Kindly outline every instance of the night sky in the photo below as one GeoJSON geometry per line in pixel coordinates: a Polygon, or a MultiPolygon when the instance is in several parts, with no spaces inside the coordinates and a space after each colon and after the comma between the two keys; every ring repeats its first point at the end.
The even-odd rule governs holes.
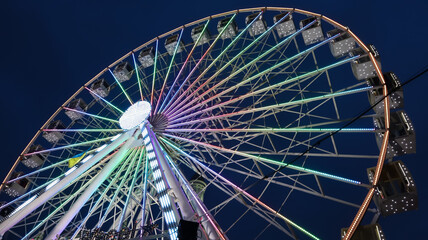
{"type": "MultiPolygon", "coordinates": [[[[427,28],[425,16],[428,10],[428,2],[419,0],[397,1],[370,1],[366,0],[330,1],[267,1],[263,0],[255,1],[139,1],[135,0],[119,1],[68,1],[6,1],[1,2],[0,14],[1,38],[0,50],[2,94],[0,94],[1,122],[3,133],[0,177],[3,179],[21,152],[36,132],[64,101],[68,99],[76,90],[104,68],[129,51],[151,39],[181,25],[210,15],[241,8],[266,6],[293,7],[307,10],[325,15],[349,27],[363,42],[375,45],[380,53],[383,71],[394,71],[403,82],[428,64],[427,28]]],[[[428,127],[424,124],[428,116],[425,105],[428,85],[428,74],[404,87],[405,109],[413,122],[416,132],[418,153],[401,158],[413,174],[419,193],[419,210],[385,218],[380,218],[380,222],[387,239],[421,239],[428,225],[427,215],[428,181],[427,167],[428,145],[428,127]]]]}

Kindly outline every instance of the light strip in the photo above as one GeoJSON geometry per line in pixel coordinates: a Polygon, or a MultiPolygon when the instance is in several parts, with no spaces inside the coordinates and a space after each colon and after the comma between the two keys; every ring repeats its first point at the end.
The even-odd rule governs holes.
{"type": "Polygon", "coordinates": [[[42,129],[43,132],[123,132],[123,129],[42,129]]]}
{"type": "Polygon", "coordinates": [[[135,70],[137,78],[137,80],[139,88],[141,99],[143,102],[144,100],[142,90],[141,84],[141,80],[139,76],[139,71],[135,58],[133,51],[132,54],[135,70]]]}
{"type": "Polygon", "coordinates": [[[118,121],[116,120],[104,117],[93,114],[88,113],[83,111],[81,111],[74,109],[66,107],[63,107],[63,109],[70,111],[76,112],[81,114],[96,118],[112,122],[118,123],[118,121]]]}
{"type": "Polygon", "coordinates": [[[25,156],[29,156],[42,153],[54,151],[80,146],[88,145],[94,143],[101,142],[109,140],[113,139],[111,138],[113,137],[108,137],[106,138],[98,139],[90,141],[83,142],[59,147],[49,149],[38,151],[25,154],[23,155],[25,156]]]}
{"type": "Polygon", "coordinates": [[[112,107],[118,111],[123,114],[123,111],[108,101],[96,93],[96,92],[85,86],[85,90],[86,89],[93,94],[103,101],[107,104],[112,107]]]}
{"type": "Polygon", "coordinates": [[[156,42],[156,46],[154,62],[153,74],[152,83],[151,96],[150,105],[153,106],[154,90],[155,81],[156,75],[157,66],[158,50],[158,45],[159,39],[157,39],[156,42]]]}
{"type": "MultiPolygon", "coordinates": [[[[282,132],[334,132],[338,131],[343,132],[376,132],[377,130],[374,128],[342,128],[344,129],[336,128],[271,128],[237,129],[228,128],[220,129],[197,129],[182,128],[178,129],[166,129],[165,132],[275,132],[273,133],[282,132]]],[[[379,130],[380,132],[384,130],[379,130]]]]}
{"type": "Polygon", "coordinates": [[[147,159],[148,160],[153,173],[153,177],[155,185],[156,190],[159,195],[159,200],[168,230],[171,240],[177,240],[177,231],[178,227],[177,224],[177,220],[175,216],[172,212],[172,204],[168,195],[167,190],[165,187],[165,183],[160,172],[160,168],[158,164],[150,138],[148,134],[147,128],[144,128],[142,132],[143,140],[146,148],[147,154],[147,159]]]}

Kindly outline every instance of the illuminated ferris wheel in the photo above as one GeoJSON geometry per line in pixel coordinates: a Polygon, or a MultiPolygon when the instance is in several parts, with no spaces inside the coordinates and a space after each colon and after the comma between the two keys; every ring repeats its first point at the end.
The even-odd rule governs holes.
{"type": "Polygon", "coordinates": [[[350,238],[352,234],[384,238],[377,221],[378,215],[388,215],[417,208],[416,189],[412,178],[402,161],[392,161],[394,157],[415,152],[415,138],[411,122],[403,110],[403,94],[397,77],[392,73],[381,73],[379,55],[374,46],[364,44],[346,27],[322,15],[291,8],[253,8],[214,15],[182,26],[149,41],[119,59],[86,83],[53,114],[32,139],[12,168],[1,186],[3,198],[7,199],[0,207],[0,234],[5,239],[226,239],[317,239],[350,238]],[[380,101],[370,112],[364,110],[380,101]]]}

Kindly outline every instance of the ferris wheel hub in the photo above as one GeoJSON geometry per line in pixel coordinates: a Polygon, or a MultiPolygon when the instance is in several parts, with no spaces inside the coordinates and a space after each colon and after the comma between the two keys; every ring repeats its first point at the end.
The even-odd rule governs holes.
{"type": "Polygon", "coordinates": [[[127,130],[131,129],[141,124],[145,121],[146,121],[151,111],[151,106],[149,102],[145,101],[138,101],[129,107],[123,114],[120,118],[119,120],[119,124],[122,129],[127,130]]]}

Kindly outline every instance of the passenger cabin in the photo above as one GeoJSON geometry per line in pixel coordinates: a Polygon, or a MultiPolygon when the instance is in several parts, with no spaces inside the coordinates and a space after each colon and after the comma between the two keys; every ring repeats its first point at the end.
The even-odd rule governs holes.
{"type": "Polygon", "coordinates": [[[349,33],[340,29],[334,29],[332,30],[327,32],[327,37],[330,38],[337,35],[337,34],[341,34],[339,36],[330,41],[329,45],[332,55],[336,58],[342,57],[346,55],[352,50],[356,47],[356,43],[354,39],[349,34],[349,33]]]}
{"type": "MultiPolygon", "coordinates": [[[[398,156],[406,154],[416,153],[416,139],[414,129],[412,124],[407,114],[403,110],[399,111],[390,113],[390,130],[389,141],[387,149],[386,158],[389,159],[398,156]]],[[[374,122],[375,128],[380,129],[385,129],[384,122],[384,117],[378,117],[374,118],[374,122]]],[[[376,139],[379,149],[382,144],[384,133],[376,133],[376,139]]]]}
{"type": "Polygon", "coordinates": [[[85,115],[81,112],[86,112],[87,110],[88,105],[86,103],[82,98],[78,98],[80,99],[75,99],[70,102],[67,107],[77,111],[67,110],[66,109],[65,114],[73,121],[75,121],[80,119],[85,115]]]}
{"type": "MultiPolygon", "coordinates": [[[[31,155],[27,156],[24,156],[21,161],[21,163],[27,167],[32,168],[37,168],[41,166],[44,162],[46,158],[46,155],[42,153],[39,153],[31,155]]],[[[29,149],[27,153],[31,153],[38,152],[44,150],[44,148],[40,145],[32,145],[29,149]]]]}
{"type": "Polygon", "coordinates": [[[315,17],[310,17],[300,21],[299,25],[301,29],[312,23],[313,24],[309,26],[304,30],[302,32],[302,36],[305,44],[308,45],[316,43],[324,40],[324,38],[323,31],[321,25],[321,20],[315,17]]]}
{"type": "MultiPolygon", "coordinates": [[[[91,86],[91,90],[99,96],[103,98],[107,97],[109,95],[110,89],[110,85],[106,82],[104,78],[103,78],[95,81],[91,86]]],[[[95,95],[94,98],[97,98],[95,95]]],[[[93,95],[92,92],[91,94],[93,95]]]]}
{"type": "MultiPolygon", "coordinates": [[[[17,197],[22,195],[26,193],[29,187],[30,183],[28,179],[26,178],[22,178],[18,180],[17,180],[5,185],[5,191],[9,196],[13,197],[17,197]]],[[[24,175],[24,173],[22,172],[14,172],[11,177],[10,180],[12,180],[20,177],[24,175]]]]}
{"type": "Polygon", "coordinates": [[[154,65],[154,60],[155,54],[154,50],[155,51],[153,47],[150,47],[143,49],[140,53],[138,57],[139,62],[140,62],[142,67],[145,68],[149,67],[153,65],[154,65]]]}
{"type": "Polygon", "coordinates": [[[238,28],[236,23],[235,20],[232,20],[231,22],[232,17],[227,17],[220,20],[217,25],[217,29],[220,34],[222,32],[224,28],[226,28],[221,36],[221,39],[225,40],[226,39],[230,39],[234,38],[237,34],[238,32],[238,28]],[[229,26],[228,24],[229,22],[229,26]]]}
{"type": "Polygon", "coordinates": [[[195,44],[200,36],[200,39],[197,45],[198,46],[208,43],[211,36],[207,27],[204,32],[205,25],[201,25],[194,27],[191,31],[191,37],[193,40],[195,44]]]}
{"type": "MultiPolygon", "coordinates": [[[[373,200],[383,216],[387,216],[411,210],[416,210],[418,207],[418,197],[417,190],[412,177],[408,170],[402,161],[395,161],[384,164],[378,184],[375,189],[375,193],[373,200]]],[[[375,167],[367,169],[369,179],[372,183],[376,168],[375,167]]]]}
{"type": "MultiPolygon", "coordinates": [[[[350,57],[358,56],[360,57],[356,59],[351,62],[351,67],[354,75],[357,79],[358,80],[363,80],[368,78],[372,78],[377,76],[376,70],[374,64],[372,63],[368,53],[363,50],[363,49],[359,47],[349,52],[350,57]]],[[[368,46],[370,53],[372,53],[379,67],[380,67],[380,58],[379,54],[376,49],[372,44],[368,46]]]]}
{"type": "MultiPolygon", "coordinates": [[[[64,133],[59,131],[45,131],[42,136],[49,142],[53,144],[57,143],[59,141],[64,137],[64,133]]],[[[57,129],[55,130],[65,129],[65,127],[61,120],[57,120],[55,121],[51,121],[48,125],[47,129],[57,129]]]]}
{"type": "Polygon", "coordinates": [[[264,20],[263,15],[258,13],[254,13],[246,17],[245,20],[246,25],[248,25],[252,23],[254,20],[254,23],[250,26],[248,30],[250,35],[254,37],[254,36],[259,35],[265,32],[267,29],[266,21],[264,20]]]}
{"type": "MultiPolygon", "coordinates": [[[[399,80],[395,74],[391,72],[383,74],[386,86],[389,93],[388,97],[390,101],[390,109],[397,109],[404,108],[404,94],[399,80]]],[[[372,78],[366,79],[369,86],[375,87],[368,93],[369,101],[371,105],[375,105],[379,100],[380,102],[372,109],[378,114],[384,113],[384,101],[381,101],[383,98],[383,91],[382,84],[379,78],[377,76],[372,78]]]]}
{"type": "Polygon", "coordinates": [[[275,28],[279,37],[282,38],[286,37],[296,32],[295,23],[294,25],[293,19],[291,14],[284,18],[285,15],[287,15],[287,13],[283,13],[275,16],[274,17],[273,19],[274,23],[280,22],[275,26],[275,28]]]}
{"type": "Polygon", "coordinates": [[[133,67],[127,62],[120,62],[115,68],[113,72],[114,75],[116,79],[120,82],[129,81],[133,73],[133,67]]]}
{"type": "Polygon", "coordinates": [[[177,46],[177,50],[176,53],[179,53],[183,51],[184,47],[184,43],[181,39],[179,45],[178,42],[179,38],[179,34],[175,34],[175,35],[168,37],[165,41],[165,47],[169,55],[173,56],[176,48],[177,46]],[[177,45],[178,43],[178,46],[177,45]]]}

